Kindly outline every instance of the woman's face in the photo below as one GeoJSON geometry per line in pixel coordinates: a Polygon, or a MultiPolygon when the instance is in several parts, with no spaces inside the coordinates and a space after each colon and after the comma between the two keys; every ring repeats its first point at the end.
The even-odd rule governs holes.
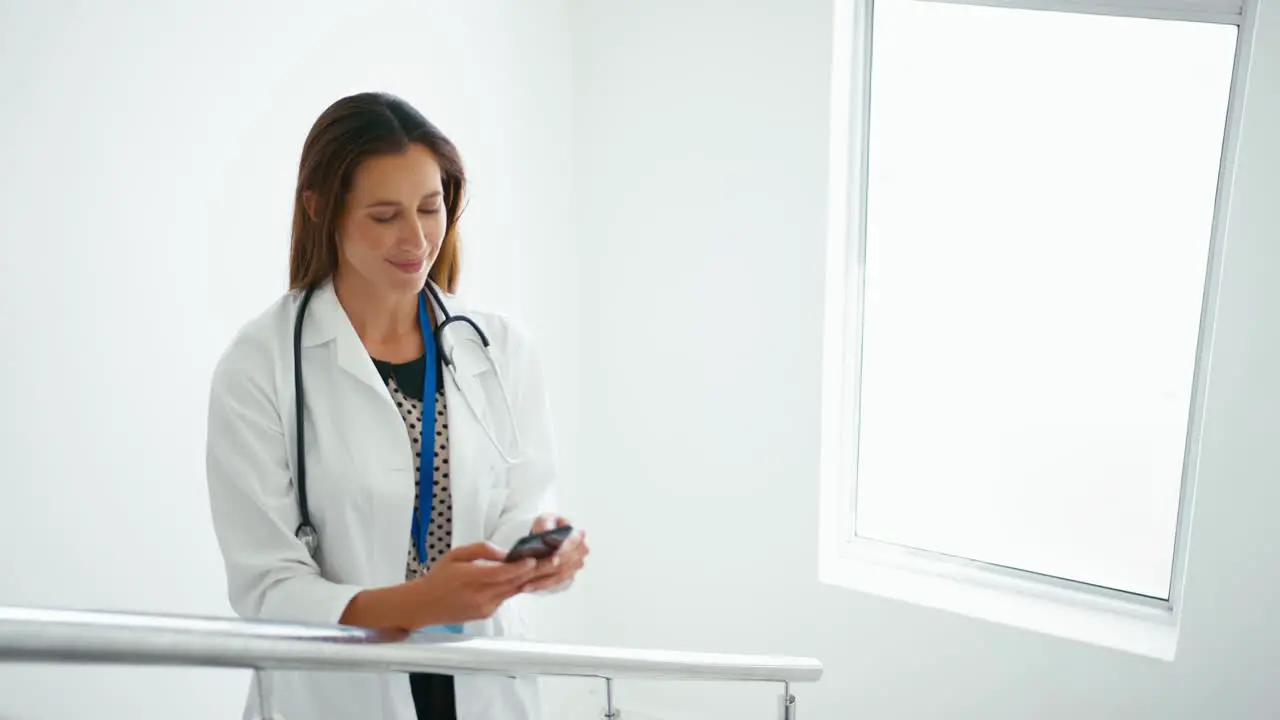
{"type": "Polygon", "coordinates": [[[440,167],[431,152],[419,144],[411,144],[405,153],[376,156],[366,159],[356,169],[339,228],[339,272],[347,278],[393,294],[414,294],[421,290],[441,247],[447,224],[440,167]]]}

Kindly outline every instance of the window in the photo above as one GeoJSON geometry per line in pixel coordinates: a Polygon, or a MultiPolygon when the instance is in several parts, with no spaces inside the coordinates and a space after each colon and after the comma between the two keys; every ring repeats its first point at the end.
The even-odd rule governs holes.
{"type": "Polygon", "coordinates": [[[1011,0],[983,4],[877,0],[854,5],[855,42],[849,53],[849,115],[834,124],[851,171],[832,199],[848,207],[835,215],[829,305],[824,507],[834,504],[840,516],[826,523],[842,564],[868,562],[1031,594],[1078,608],[1080,601],[1160,621],[1171,629],[1187,525],[1183,508],[1193,488],[1200,372],[1206,357],[1220,217],[1229,177],[1241,7],[1205,2],[1111,4],[1104,12],[1084,2],[1040,0],[1033,9],[1011,0]]]}

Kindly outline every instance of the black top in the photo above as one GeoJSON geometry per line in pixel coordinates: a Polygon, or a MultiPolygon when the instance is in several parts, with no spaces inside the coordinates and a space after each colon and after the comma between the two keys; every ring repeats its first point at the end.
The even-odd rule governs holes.
{"type": "MultiPolygon", "coordinates": [[[[392,363],[374,358],[372,360],[384,382],[390,379],[394,379],[396,384],[405,395],[420,402],[424,400],[423,384],[425,371],[426,354],[405,363],[392,363]]],[[[438,352],[436,358],[437,369],[435,391],[438,392],[444,388],[442,366],[438,352]]]]}

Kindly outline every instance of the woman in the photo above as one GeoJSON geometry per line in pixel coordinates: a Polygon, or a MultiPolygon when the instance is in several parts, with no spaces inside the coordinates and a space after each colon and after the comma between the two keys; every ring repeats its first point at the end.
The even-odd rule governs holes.
{"type": "MultiPolygon", "coordinates": [[[[391,95],[366,93],[340,99],[320,116],[304,144],[295,198],[289,292],[241,330],[216,366],[210,400],[207,473],[215,529],[225,562],[232,607],[241,617],[410,630],[442,625],[477,635],[520,635],[521,615],[507,600],[519,594],[564,589],[589,554],[584,535],[576,529],[553,557],[505,564],[506,550],[525,534],[567,525],[567,520],[543,511],[554,475],[548,412],[539,367],[526,338],[504,317],[467,307],[453,293],[459,277],[457,224],[465,189],[463,168],[453,143],[407,103],[391,95]],[[486,348],[497,375],[463,368],[456,343],[447,347],[441,321],[452,316],[447,337],[462,335],[462,352],[486,348]],[[301,369],[302,403],[296,390],[295,361],[301,369]]],[[[539,716],[533,679],[365,673],[272,672],[268,692],[276,712],[289,719],[532,718],[539,716]]],[[[258,691],[253,688],[247,716],[256,713],[258,691]]]]}

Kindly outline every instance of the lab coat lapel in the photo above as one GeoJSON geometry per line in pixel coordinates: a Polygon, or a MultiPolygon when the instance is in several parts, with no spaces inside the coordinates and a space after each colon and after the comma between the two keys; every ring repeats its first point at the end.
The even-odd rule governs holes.
{"type": "Polygon", "coordinates": [[[315,345],[331,340],[335,341],[336,361],[341,368],[385,397],[388,403],[392,402],[385,385],[362,342],[337,298],[331,281],[327,281],[316,288],[307,312],[307,317],[303,332],[303,346],[315,345]]]}

